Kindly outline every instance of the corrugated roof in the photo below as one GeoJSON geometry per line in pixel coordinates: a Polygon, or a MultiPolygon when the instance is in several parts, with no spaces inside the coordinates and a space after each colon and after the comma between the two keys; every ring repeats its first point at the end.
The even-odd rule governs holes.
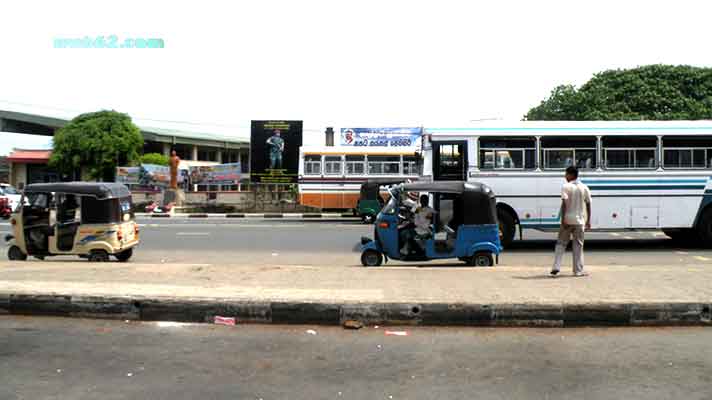
{"type": "Polygon", "coordinates": [[[46,163],[51,156],[51,150],[37,150],[15,149],[7,158],[8,161],[16,163],[46,163]]]}
{"type": "MultiPolygon", "coordinates": [[[[229,127],[219,127],[206,124],[171,122],[166,121],[165,126],[155,126],[159,122],[153,121],[148,124],[144,124],[141,119],[133,118],[134,122],[141,130],[145,139],[153,141],[172,143],[191,144],[220,147],[247,147],[249,143],[249,129],[244,132],[234,132],[242,129],[229,127]],[[184,128],[184,126],[197,127],[189,129],[184,128]]],[[[40,125],[55,129],[60,128],[67,124],[73,117],[66,111],[44,108],[39,113],[37,107],[10,105],[3,103],[0,110],[0,119],[14,120],[32,124],[40,125]]],[[[15,132],[19,133],[32,133],[30,132],[15,132]]]]}

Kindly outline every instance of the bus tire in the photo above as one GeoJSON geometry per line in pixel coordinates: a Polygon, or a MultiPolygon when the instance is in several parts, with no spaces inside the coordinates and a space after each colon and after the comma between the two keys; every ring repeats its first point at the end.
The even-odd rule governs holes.
{"type": "Polygon", "coordinates": [[[697,231],[695,229],[691,229],[674,229],[673,230],[663,229],[663,233],[669,237],[677,244],[684,246],[694,246],[700,244],[700,238],[697,231]]]}
{"type": "Polygon", "coordinates": [[[499,226],[500,241],[503,248],[509,247],[512,243],[514,239],[516,231],[516,227],[514,217],[507,211],[500,208],[497,210],[497,214],[499,226]]]}
{"type": "Polygon", "coordinates": [[[23,261],[27,260],[27,255],[24,253],[22,251],[18,246],[12,245],[8,250],[8,259],[12,261],[23,261]]]}
{"type": "Polygon", "coordinates": [[[712,208],[707,208],[704,212],[698,222],[696,229],[701,245],[707,248],[712,248],[712,208]]]}

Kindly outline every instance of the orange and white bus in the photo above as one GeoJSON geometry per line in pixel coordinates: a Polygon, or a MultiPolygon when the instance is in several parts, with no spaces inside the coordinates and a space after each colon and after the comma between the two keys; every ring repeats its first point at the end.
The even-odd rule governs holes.
{"type": "Polygon", "coordinates": [[[371,178],[417,179],[419,175],[419,167],[421,163],[413,148],[330,146],[303,146],[300,150],[299,177],[298,181],[300,204],[326,210],[345,210],[354,209],[359,198],[360,187],[362,183],[371,178]]]}

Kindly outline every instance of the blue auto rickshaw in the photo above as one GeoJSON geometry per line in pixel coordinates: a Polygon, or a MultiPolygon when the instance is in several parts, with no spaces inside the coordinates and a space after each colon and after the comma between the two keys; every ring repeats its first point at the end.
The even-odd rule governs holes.
{"type": "Polygon", "coordinates": [[[495,194],[487,185],[473,182],[449,181],[447,182],[428,182],[406,183],[394,186],[389,189],[390,199],[378,215],[376,219],[373,239],[365,237],[361,238],[361,261],[364,266],[379,266],[390,259],[405,261],[425,261],[439,259],[455,258],[474,266],[492,266],[497,262],[502,248],[499,235],[495,194]],[[424,236],[409,234],[404,230],[413,228],[408,221],[413,211],[407,203],[408,194],[428,194],[431,205],[435,210],[430,234],[424,236]]]}

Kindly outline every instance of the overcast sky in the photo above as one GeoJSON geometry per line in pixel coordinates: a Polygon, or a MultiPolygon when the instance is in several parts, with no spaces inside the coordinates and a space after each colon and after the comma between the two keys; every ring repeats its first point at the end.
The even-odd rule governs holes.
{"type": "Polygon", "coordinates": [[[226,124],[245,133],[251,119],[302,119],[308,128],[321,129],[326,126],[463,126],[473,119],[490,118],[516,120],[547,96],[554,86],[564,83],[582,84],[597,71],[656,63],[712,66],[709,25],[712,3],[704,1],[610,0],[580,1],[402,1],[398,0],[322,1],[133,1],[22,1],[0,4],[0,101],[51,106],[73,114],[107,107],[145,118],[226,124]],[[53,49],[53,39],[102,35],[123,38],[163,38],[165,49],[53,49]]]}

